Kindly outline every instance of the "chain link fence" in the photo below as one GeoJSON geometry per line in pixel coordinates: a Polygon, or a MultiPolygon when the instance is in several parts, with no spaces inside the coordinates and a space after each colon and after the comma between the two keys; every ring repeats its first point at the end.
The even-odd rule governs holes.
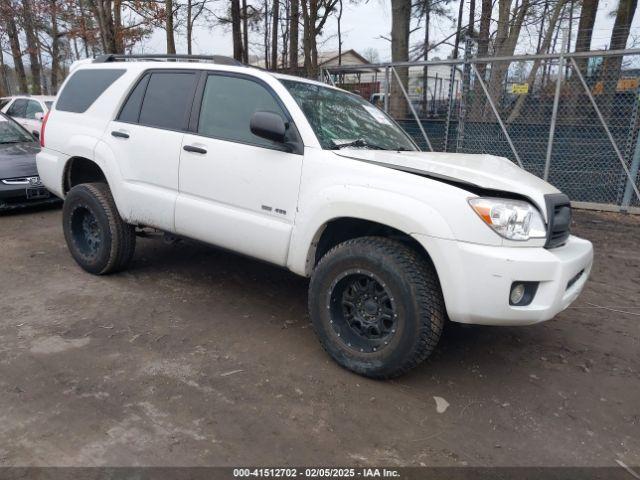
{"type": "Polygon", "coordinates": [[[482,59],[476,58],[409,63],[349,65],[323,70],[323,80],[360,95],[387,111],[416,141],[423,150],[489,154],[507,157],[535,175],[545,179],[567,194],[577,206],[612,209],[640,213],[640,142],[638,135],[640,124],[640,48],[636,50],[521,56],[482,59]]]}

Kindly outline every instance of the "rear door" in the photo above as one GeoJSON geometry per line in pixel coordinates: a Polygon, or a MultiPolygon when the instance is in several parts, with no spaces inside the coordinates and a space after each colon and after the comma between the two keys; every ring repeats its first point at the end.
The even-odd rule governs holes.
{"type": "Polygon", "coordinates": [[[180,165],[180,191],[176,206],[176,229],[179,233],[281,265],[285,264],[292,227],[295,217],[303,157],[302,152],[254,135],[250,130],[250,120],[255,111],[267,111],[280,115],[289,126],[288,135],[291,142],[301,144],[294,124],[285,108],[267,84],[251,76],[218,72],[208,74],[201,80],[189,133],[185,134],[180,165]]]}
{"type": "Polygon", "coordinates": [[[174,211],[178,188],[178,172],[183,136],[187,127],[199,72],[194,71],[161,69],[146,72],[130,93],[117,118],[110,123],[104,138],[117,159],[123,178],[124,188],[129,198],[130,211],[128,218],[133,221],[167,231],[174,231],[174,211]]]}
{"type": "Polygon", "coordinates": [[[44,114],[44,111],[39,101],[31,99],[27,101],[27,103],[24,122],[23,126],[31,133],[38,137],[39,137],[41,126],[42,121],[42,117],[39,119],[35,118],[37,113],[44,114]]]}

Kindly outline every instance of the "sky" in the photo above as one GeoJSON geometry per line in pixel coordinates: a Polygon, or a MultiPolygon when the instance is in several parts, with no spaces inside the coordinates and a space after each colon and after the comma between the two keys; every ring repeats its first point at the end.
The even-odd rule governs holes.
{"type": "MultiPolygon", "coordinates": [[[[391,22],[391,13],[390,0],[371,0],[367,2],[353,3],[345,2],[342,24],[343,38],[343,50],[353,49],[362,54],[371,47],[377,50],[381,61],[390,61],[390,42],[381,36],[389,37],[391,22]]],[[[232,55],[232,43],[230,29],[219,25],[211,28],[201,25],[195,29],[194,46],[194,53],[232,55]]],[[[601,0],[594,30],[592,49],[602,49],[608,45],[614,18],[609,14],[617,8],[617,0],[601,0]]],[[[337,20],[333,17],[327,21],[327,26],[319,43],[319,51],[337,51],[337,20]]],[[[150,53],[162,53],[165,49],[165,40],[164,31],[158,29],[140,48],[139,52],[150,53]]],[[[431,21],[432,39],[441,39],[454,32],[455,26],[447,18],[431,21]]],[[[535,53],[535,44],[530,44],[521,35],[520,53],[535,53]]],[[[451,46],[443,46],[429,55],[445,58],[450,54],[451,46]]],[[[640,37],[640,13],[636,12],[632,27],[631,33],[640,37]]],[[[186,41],[183,34],[176,37],[178,53],[186,53],[186,41]]],[[[420,41],[424,34],[422,28],[412,34],[412,43],[420,41]]],[[[452,16],[457,16],[458,3],[454,1],[451,6],[452,16]]],[[[250,41],[260,42],[259,34],[252,32],[254,37],[250,41]]],[[[256,47],[252,53],[261,54],[260,48],[256,47]]],[[[580,14],[577,7],[574,16],[580,14]]],[[[466,11],[463,18],[469,18],[466,11]]],[[[572,37],[575,42],[575,30],[572,37]]]]}

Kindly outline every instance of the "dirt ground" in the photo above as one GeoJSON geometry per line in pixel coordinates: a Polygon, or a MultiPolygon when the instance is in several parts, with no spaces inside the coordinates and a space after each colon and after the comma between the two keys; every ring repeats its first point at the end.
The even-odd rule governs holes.
{"type": "Polygon", "coordinates": [[[62,235],[59,208],[0,215],[0,465],[348,465],[595,466],[640,465],[640,217],[576,211],[574,232],[595,242],[595,268],[584,293],[573,306],[548,323],[527,327],[489,327],[448,325],[436,353],[418,369],[395,381],[371,381],[347,372],[332,362],[319,346],[306,316],[307,281],[281,269],[188,241],[168,246],[159,240],[139,239],[134,266],[126,273],[98,278],[82,272],[69,255],[62,235]],[[449,407],[439,414],[434,396],[444,399],[449,407]]]}

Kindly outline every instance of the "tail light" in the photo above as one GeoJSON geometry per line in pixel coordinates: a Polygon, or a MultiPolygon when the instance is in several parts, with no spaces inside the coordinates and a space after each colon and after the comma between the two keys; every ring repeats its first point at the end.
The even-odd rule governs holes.
{"type": "Polygon", "coordinates": [[[42,122],[39,139],[40,143],[40,145],[43,149],[45,146],[45,129],[47,121],[51,112],[49,109],[45,115],[42,122]]]}

